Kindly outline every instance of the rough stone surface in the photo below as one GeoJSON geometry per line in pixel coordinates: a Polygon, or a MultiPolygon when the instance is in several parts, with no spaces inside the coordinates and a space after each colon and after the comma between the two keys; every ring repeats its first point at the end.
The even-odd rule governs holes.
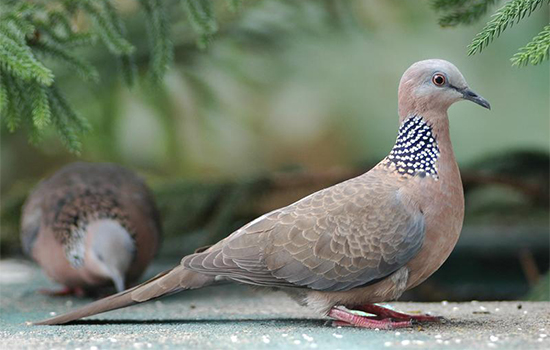
{"type": "MultiPolygon", "coordinates": [[[[90,350],[127,348],[132,349],[346,349],[385,349],[389,348],[418,349],[424,348],[453,349],[550,349],[550,302],[537,303],[517,301],[510,302],[424,303],[391,303],[395,309],[407,312],[428,312],[446,317],[450,321],[443,324],[426,324],[396,331],[384,331],[331,327],[327,319],[299,306],[280,292],[268,293],[255,291],[247,287],[228,285],[184,293],[157,301],[99,315],[73,325],[61,326],[29,326],[24,322],[42,319],[53,313],[60,313],[88,302],[89,299],[47,297],[36,293],[37,288],[55,288],[34,265],[22,261],[4,260],[0,262],[0,349],[83,349],[90,350]]],[[[164,266],[154,266],[154,273],[164,266]]]]}

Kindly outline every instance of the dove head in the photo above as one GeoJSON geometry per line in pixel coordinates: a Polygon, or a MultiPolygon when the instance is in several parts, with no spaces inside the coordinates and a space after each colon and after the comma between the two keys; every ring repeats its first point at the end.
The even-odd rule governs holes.
{"type": "Polygon", "coordinates": [[[91,273],[100,278],[111,279],[118,292],[125,290],[125,276],[133,261],[135,254],[135,243],[128,231],[118,222],[112,219],[101,219],[90,222],[87,229],[86,267],[90,270],[91,273]]]}
{"type": "Polygon", "coordinates": [[[447,61],[438,59],[430,59],[417,62],[407,69],[401,79],[399,87],[399,115],[401,121],[412,115],[421,115],[425,118],[437,118],[441,116],[447,117],[446,111],[453,103],[463,100],[468,100],[488,109],[490,109],[490,105],[488,101],[471,90],[459,70],[451,63],[447,61]]]}

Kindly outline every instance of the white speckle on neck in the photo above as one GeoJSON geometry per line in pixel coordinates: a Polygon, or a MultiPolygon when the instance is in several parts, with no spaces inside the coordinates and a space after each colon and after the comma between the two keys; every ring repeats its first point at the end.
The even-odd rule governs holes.
{"type": "Polygon", "coordinates": [[[431,126],[425,122],[423,118],[419,116],[407,118],[400,126],[397,139],[393,148],[390,153],[386,158],[384,164],[395,167],[395,171],[404,176],[418,176],[422,177],[429,176],[438,179],[436,162],[440,154],[437,142],[433,133],[431,126]]]}

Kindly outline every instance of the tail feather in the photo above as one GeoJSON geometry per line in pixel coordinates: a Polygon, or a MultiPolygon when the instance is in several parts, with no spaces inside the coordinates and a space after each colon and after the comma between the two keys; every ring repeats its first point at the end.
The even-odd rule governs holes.
{"type": "Polygon", "coordinates": [[[206,276],[186,269],[181,266],[160,273],[151,279],[135,287],[91,303],[68,313],[41,321],[32,323],[34,325],[51,325],[64,324],[82,318],[121,308],[135,304],[152,300],[166,295],[175,293],[185,289],[194,289],[203,287],[214,283],[214,276],[206,276]]]}

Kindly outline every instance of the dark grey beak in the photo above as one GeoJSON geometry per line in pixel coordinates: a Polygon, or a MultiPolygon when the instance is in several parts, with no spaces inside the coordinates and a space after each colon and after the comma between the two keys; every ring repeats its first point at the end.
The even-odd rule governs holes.
{"type": "Polygon", "coordinates": [[[471,101],[481,106],[490,110],[491,108],[490,103],[485,99],[474,92],[468,88],[463,89],[459,91],[463,94],[463,99],[471,101]]]}

